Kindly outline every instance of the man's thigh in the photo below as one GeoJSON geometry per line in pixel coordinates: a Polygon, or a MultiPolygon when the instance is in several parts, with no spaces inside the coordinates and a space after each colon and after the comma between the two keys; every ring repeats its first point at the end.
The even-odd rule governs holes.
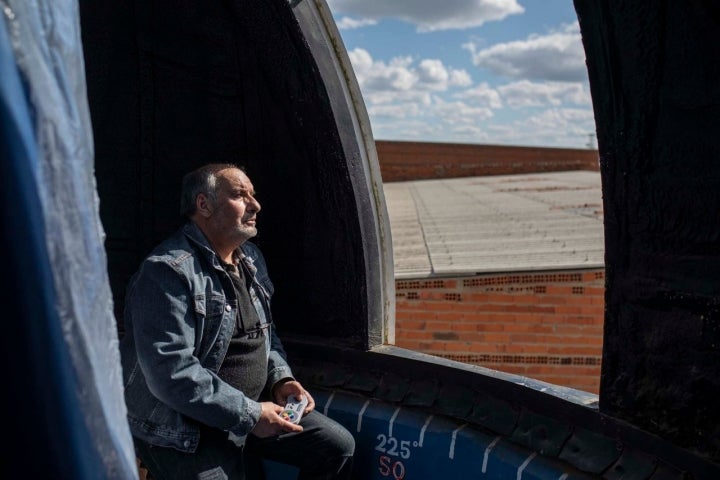
{"type": "Polygon", "coordinates": [[[135,438],[135,445],[137,454],[150,473],[150,477],[154,480],[242,480],[246,478],[244,468],[243,449],[228,440],[226,432],[203,430],[197,450],[193,453],[181,452],[172,448],[159,447],[148,444],[135,438]]]}
{"type": "Polygon", "coordinates": [[[303,428],[302,432],[288,433],[275,437],[261,439],[251,435],[247,437],[246,446],[247,452],[271,460],[296,466],[302,469],[309,469],[313,470],[326,463],[336,464],[339,459],[350,457],[354,454],[355,442],[351,434],[340,424],[319,412],[313,411],[303,417],[300,423],[303,428]]]}

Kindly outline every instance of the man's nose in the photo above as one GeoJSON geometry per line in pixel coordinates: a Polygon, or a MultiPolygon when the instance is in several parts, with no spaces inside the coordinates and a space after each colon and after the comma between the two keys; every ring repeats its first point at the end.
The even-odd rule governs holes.
{"type": "Polygon", "coordinates": [[[259,202],[255,197],[251,197],[251,200],[249,204],[250,208],[255,212],[259,212],[261,210],[261,206],[259,202]]]}

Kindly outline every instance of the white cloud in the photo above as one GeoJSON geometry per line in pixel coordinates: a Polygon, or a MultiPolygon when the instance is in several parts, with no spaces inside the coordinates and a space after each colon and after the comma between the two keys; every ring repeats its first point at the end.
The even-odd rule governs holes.
{"type": "Polygon", "coordinates": [[[419,32],[470,28],[480,26],[489,21],[499,21],[510,15],[524,13],[524,8],[515,0],[443,0],[441,5],[435,0],[328,0],[328,4],[333,12],[360,17],[359,21],[374,20],[379,20],[383,18],[393,18],[414,24],[419,32]]]}
{"type": "Polygon", "coordinates": [[[375,139],[390,139],[394,140],[401,139],[413,139],[426,140],[431,139],[443,134],[443,130],[439,124],[419,121],[415,119],[403,120],[392,119],[387,122],[380,118],[373,122],[373,131],[375,139]]]}
{"type": "Polygon", "coordinates": [[[369,115],[373,117],[398,118],[416,118],[420,121],[435,123],[440,122],[450,125],[473,123],[493,117],[492,108],[473,106],[460,101],[448,102],[437,96],[432,96],[425,102],[397,101],[393,103],[385,102],[373,102],[367,107],[369,115]]]}
{"type": "Polygon", "coordinates": [[[431,109],[433,114],[444,122],[450,125],[461,124],[474,124],[480,121],[489,119],[494,115],[492,109],[484,107],[478,107],[469,105],[463,102],[456,101],[452,102],[447,102],[439,97],[434,97],[431,109]]]}
{"type": "Polygon", "coordinates": [[[463,99],[478,105],[480,105],[495,109],[502,108],[503,104],[500,93],[495,89],[491,87],[486,83],[483,83],[454,95],[455,98],[463,99]]]}
{"type": "Polygon", "coordinates": [[[413,90],[407,91],[393,91],[387,90],[385,91],[363,93],[363,98],[368,105],[377,105],[397,103],[408,102],[412,102],[421,105],[429,105],[432,101],[430,92],[413,90]]]}
{"type": "Polygon", "coordinates": [[[368,26],[372,26],[377,24],[377,20],[367,18],[358,20],[348,17],[343,17],[336,21],[337,28],[341,30],[349,30],[363,27],[368,26]]]}
{"type": "Polygon", "coordinates": [[[584,83],[576,82],[533,82],[526,80],[522,80],[497,87],[498,91],[507,105],[514,108],[558,106],[568,104],[574,105],[591,106],[591,96],[584,83]]]}
{"type": "Polygon", "coordinates": [[[530,132],[538,143],[550,145],[559,144],[577,144],[585,142],[590,134],[595,131],[595,124],[592,110],[588,109],[566,108],[552,108],[514,122],[518,132],[530,132]]]}
{"type": "Polygon", "coordinates": [[[553,129],[560,128],[586,132],[588,124],[595,124],[592,110],[571,108],[552,108],[518,122],[520,124],[527,125],[531,125],[538,128],[553,129]]]}
{"type": "MultiPolygon", "coordinates": [[[[348,53],[372,124],[373,134],[377,139],[413,140],[574,147],[583,148],[595,128],[583,49],[578,25],[575,21],[544,35],[534,34],[518,41],[481,45],[489,39],[463,45],[470,53],[474,65],[481,68],[473,72],[480,83],[474,84],[468,70],[450,67],[442,57],[452,46],[435,49],[432,56],[424,57],[415,53],[379,59],[360,46],[350,49],[348,53]]],[[[516,2],[492,2],[449,0],[427,11],[428,0],[407,0],[361,3],[350,0],[330,0],[336,6],[355,9],[344,14],[379,22],[382,17],[394,17],[413,22],[426,30],[440,27],[443,21],[452,18],[453,13],[439,14],[449,5],[449,12],[461,5],[476,11],[479,4],[509,6],[516,2]]],[[[407,37],[401,36],[390,51],[416,50],[407,37]]],[[[384,23],[378,25],[372,35],[389,35],[388,28],[398,28],[384,23]]],[[[465,32],[444,32],[434,38],[456,38],[465,32]]],[[[363,33],[356,34],[354,38],[366,39],[363,33]]],[[[486,15],[482,21],[490,21],[493,15],[486,15]]],[[[510,15],[511,7],[503,16],[510,15]]],[[[407,29],[400,28],[405,36],[407,29]]],[[[433,38],[423,34],[423,39],[433,38]]]]}
{"type": "Polygon", "coordinates": [[[421,114],[420,104],[412,103],[404,102],[406,103],[386,104],[377,104],[368,108],[368,113],[374,117],[381,117],[398,119],[415,117],[421,114]]]}
{"type": "Polygon", "coordinates": [[[356,48],[348,52],[348,55],[356,75],[358,78],[361,74],[369,72],[372,67],[373,63],[372,57],[367,50],[360,48],[356,48]]]}
{"type": "Polygon", "coordinates": [[[421,61],[417,70],[419,80],[423,83],[429,85],[435,85],[446,86],[449,78],[449,73],[440,60],[432,59],[425,59],[421,61]]]}
{"type": "Polygon", "coordinates": [[[486,82],[474,85],[466,71],[447,68],[440,59],[428,59],[414,60],[411,56],[396,57],[387,62],[375,60],[365,49],[357,48],[348,52],[360,85],[376,138],[437,140],[475,143],[480,142],[552,146],[583,145],[589,132],[595,131],[589,91],[586,82],[569,82],[521,80],[494,87],[486,82]],[[515,113],[509,116],[503,107],[511,107],[515,113]]]}
{"type": "Polygon", "coordinates": [[[587,76],[584,51],[577,22],[564,26],[562,30],[544,35],[534,35],[525,40],[501,43],[479,50],[473,41],[462,46],[471,52],[473,63],[478,66],[487,69],[498,75],[514,78],[525,78],[564,81],[583,81],[587,76]]]}
{"type": "Polygon", "coordinates": [[[455,86],[459,86],[459,87],[472,85],[472,80],[469,74],[465,70],[461,70],[451,69],[450,74],[450,85],[455,86]]]}
{"type": "Polygon", "coordinates": [[[465,71],[446,67],[439,59],[424,59],[417,63],[410,57],[396,57],[387,63],[380,61],[375,61],[367,51],[359,47],[348,52],[356,77],[364,95],[371,95],[376,92],[390,91],[399,92],[414,90],[423,91],[445,91],[450,88],[471,85],[470,75],[465,71]]]}
{"type": "Polygon", "coordinates": [[[492,140],[495,144],[497,140],[490,135],[488,129],[475,125],[462,125],[451,128],[449,132],[456,142],[477,143],[485,143],[492,140]]]}
{"type": "Polygon", "coordinates": [[[412,62],[411,57],[398,57],[392,60],[388,64],[380,61],[374,61],[368,52],[363,49],[357,48],[347,53],[350,59],[358,82],[364,93],[368,92],[389,90],[400,91],[408,90],[417,83],[417,74],[409,68],[412,62]]]}

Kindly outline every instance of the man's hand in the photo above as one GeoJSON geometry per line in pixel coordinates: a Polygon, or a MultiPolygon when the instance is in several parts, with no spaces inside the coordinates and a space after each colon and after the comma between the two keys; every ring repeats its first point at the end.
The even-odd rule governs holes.
{"type": "Polygon", "coordinates": [[[274,386],[272,391],[275,402],[284,406],[289,395],[293,395],[300,400],[303,398],[308,398],[308,403],[304,411],[305,414],[313,410],[315,406],[314,398],[306,391],[298,381],[294,380],[280,381],[274,386]]]}
{"type": "Polygon", "coordinates": [[[286,420],[282,418],[279,414],[284,410],[281,406],[271,402],[262,402],[260,419],[252,430],[251,433],[258,437],[263,438],[275,436],[288,432],[299,432],[304,431],[302,427],[286,420]]]}

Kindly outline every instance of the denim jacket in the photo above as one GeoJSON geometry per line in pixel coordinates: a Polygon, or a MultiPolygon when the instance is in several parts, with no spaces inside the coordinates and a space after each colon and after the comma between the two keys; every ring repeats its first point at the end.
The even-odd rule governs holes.
{"type": "MultiPolygon", "coordinates": [[[[199,423],[244,436],[251,431],[259,419],[261,408],[259,403],[251,399],[219,378],[217,372],[226,354],[234,328],[238,305],[232,282],[201,230],[191,220],[156,248],[143,262],[128,284],[124,320],[125,333],[120,343],[120,348],[127,413],[131,434],[149,443],[194,453],[199,441],[199,423]]],[[[241,246],[241,255],[255,273],[251,294],[261,319],[267,323],[268,361],[266,388],[270,388],[278,381],[292,376],[283,348],[274,330],[271,319],[270,302],[273,289],[262,254],[255,244],[247,242],[241,246]]]]}

